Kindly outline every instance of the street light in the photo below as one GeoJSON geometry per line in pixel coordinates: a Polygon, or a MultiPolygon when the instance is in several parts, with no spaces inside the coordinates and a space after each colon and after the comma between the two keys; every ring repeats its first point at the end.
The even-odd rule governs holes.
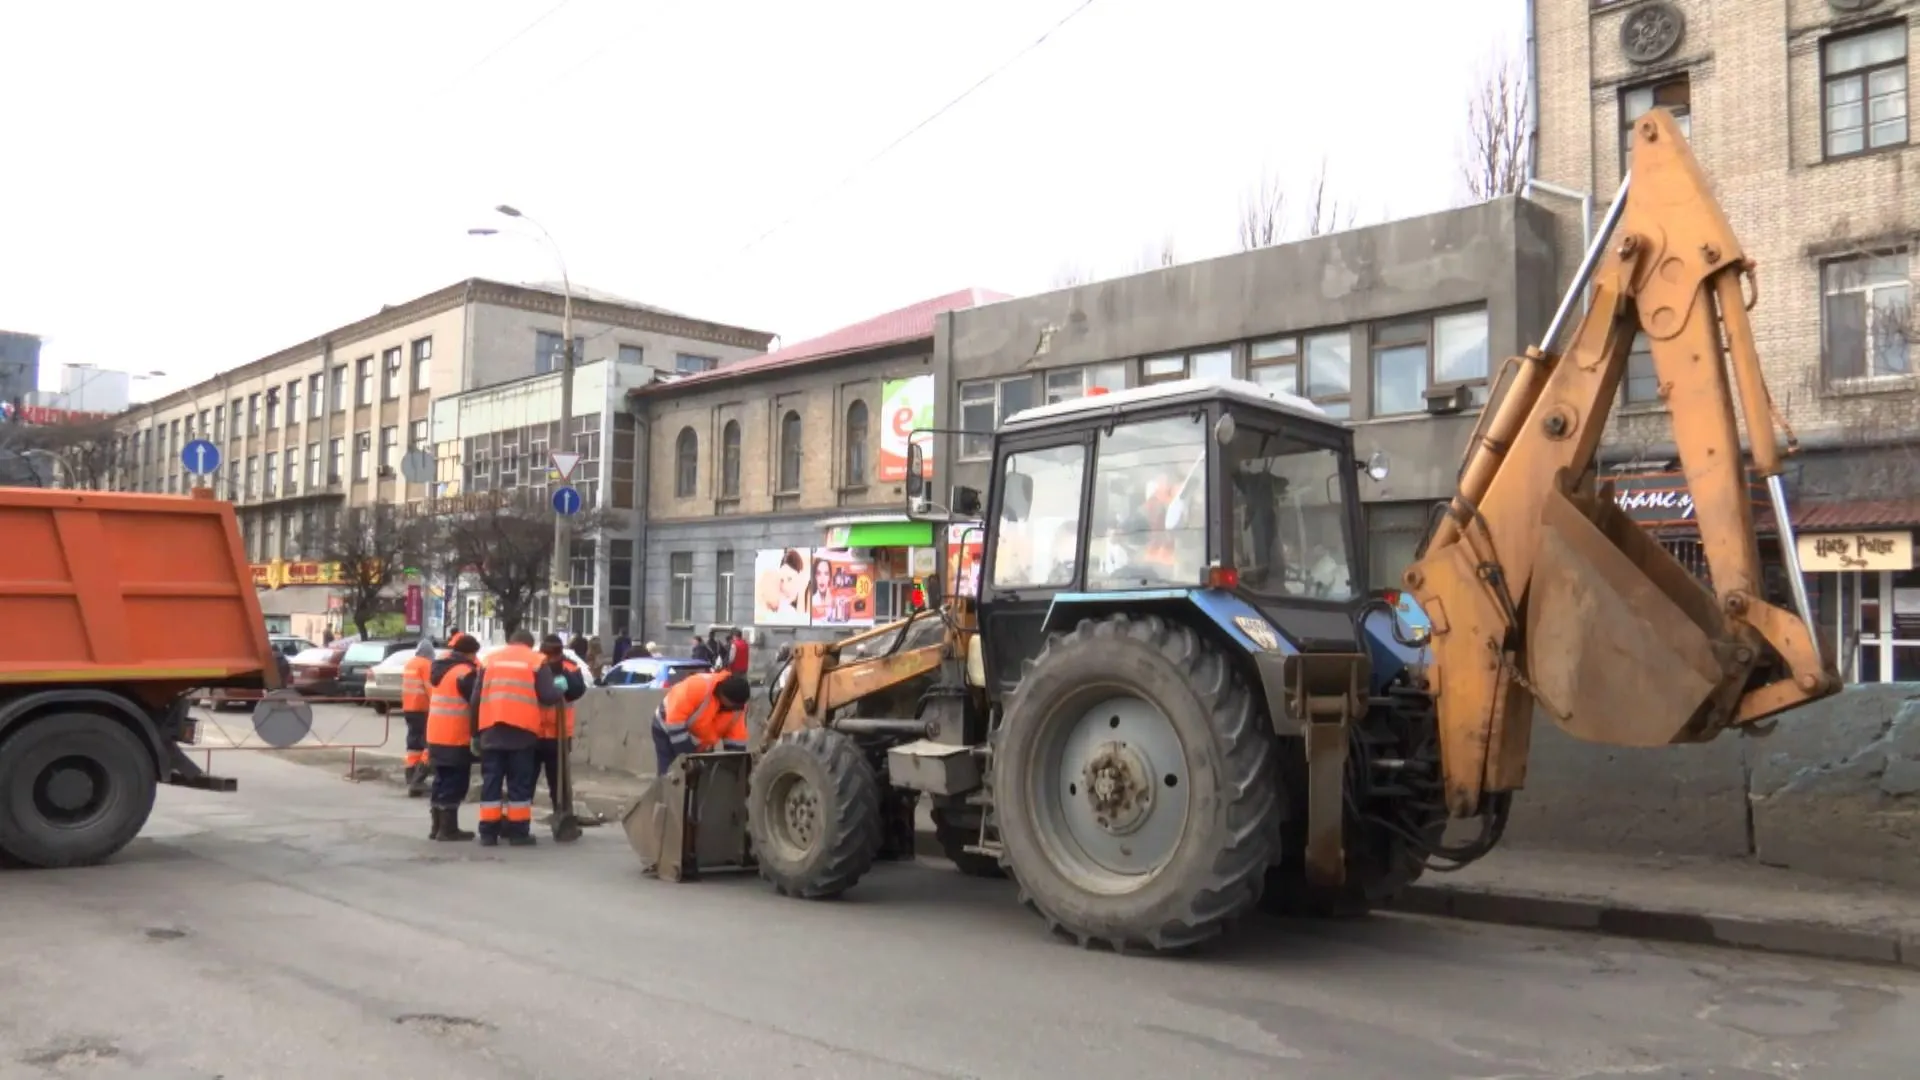
{"type": "MultiPolygon", "coordinates": [[[[573,297],[569,275],[561,248],[544,226],[511,205],[501,204],[494,208],[500,215],[525,221],[537,230],[552,252],[560,273],[563,292],[563,310],[560,412],[557,444],[561,452],[571,452],[573,379],[575,362],[572,322],[573,297]]],[[[555,512],[554,547],[550,569],[550,632],[564,636],[562,627],[570,583],[570,548],[571,534],[567,515],[555,512]]],[[[482,237],[500,235],[499,229],[475,226],[467,231],[469,236],[482,237]]]]}

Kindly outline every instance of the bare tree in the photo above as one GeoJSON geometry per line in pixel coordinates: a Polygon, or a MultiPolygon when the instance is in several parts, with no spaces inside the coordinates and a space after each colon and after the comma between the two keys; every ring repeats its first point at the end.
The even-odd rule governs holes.
{"type": "Polygon", "coordinates": [[[1143,245],[1133,264],[1133,270],[1138,273],[1177,265],[1179,259],[1175,237],[1170,233],[1165,233],[1158,242],[1150,242],[1143,245]]]}
{"type": "Polygon", "coordinates": [[[1357,207],[1350,204],[1344,206],[1337,197],[1329,194],[1329,168],[1327,159],[1323,156],[1310,186],[1305,225],[1307,237],[1318,237],[1354,227],[1357,219],[1357,207]]]}
{"type": "Polygon", "coordinates": [[[19,421],[0,423],[0,483],[27,486],[59,486],[87,490],[107,490],[118,463],[119,435],[111,418],[97,417],[50,424],[29,424],[19,421]]]}
{"type": "Polygon", "coordinates": [[[1263,173],[1256,185],[1250,188],[1243,197],[1238,227],[1238,237],[1241,251],[1251,251],[1281,243],[1285,240],[1287,231],[1285,218],[1287,202],[1284,186],[1275,174],[1269,171],[1263,173]]]}
{"type": "Polygon", "coordinates": [[[1090,268],[1078,262],[1062,262],[1055,270],[1052,281],[1052,287],[1056,289],[1064,289],[1091,282],[1094,276],[1090,268]]]}
{"type": "MultiPolygon", "coordinates": [[[[494,601],[496,617],[509,635],[526,623],[538,600],[547,594],[553,557],[554,523],[552,512],[532,498],[498,495],[445,520],[445,541],[462,566],[479,580],[481,587],[494,601]]],[[[596,513],[576,516],[573,533],[580,540],[595,536],[604,524],[596,513]]]]}
{"type": "Polygon", "coordinates": [[[405,517],[391,504],[380,504],[370,507],[355,507],[329,521],[318,546],[324,553],[324,560],[338,563],[342,574],[340,587],[349,618],[363,637],[368,634],[368,622],[389,603],[384,593],[434,544],[433,527],[429,519],[405,517]]]}
{"type": "Polygon", "coordinates": [[[1519,193],[1524,182],[1530,147],[1527,82],[1510,55],[1500,53],[1486,64],[1478,85],[1468,102],[1467,142],[1462,167],[1467,191],[1473,203],[1519,193]]]}

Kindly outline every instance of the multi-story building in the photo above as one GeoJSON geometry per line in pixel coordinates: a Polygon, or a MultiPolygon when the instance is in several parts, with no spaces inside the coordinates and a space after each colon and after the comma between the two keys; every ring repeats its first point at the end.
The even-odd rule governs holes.
{"type": "Polygon", "coordinates": [[[714,372],[664,380],[636,390],[631,397],[648,449],[642,552],[643,632],[670,653],[684,653],[692,637],[718,626],[741,628],[765,643],[839,636],[897,615],[913,576],[932,571],[936,539],[930,525],[905,518],[906,432],[929,424],[938,383],[931,370],[936,316],[1004,298],[1003,294],[970,288],[925,301],[714,372]]]}
{"type": "MultiPolygon", "coordinates": [[[[557,286],[522,286],[473,278],[404,302],[123,413],[124,448],[115,486],[124,490],[183,493],[195,484],[181,450],[196,437],[213,441],[223,458],[209,482],[236,505],[268,618],[296,630],[312,627],[328,613],[329,587],[296,584],[322,577],[311,564],[327,554],[316,545],[339,514],[382,505],[417,510],[428,496],[428,484],[407,482],[400,473],[401,456],[410,450],[434,448],[430,406],[435,396],[503,383],[552,370],[561,360],[563,295],[557,286]]],[[[576,288],[573,315],[577,359],[685,356],[680,363],[706,365],[764,352],[769,335],[682,316],[638,303],[576,288]]]]}
{"type": "MultiPolygon", "coordinates": [[[[1797,507],[1798,544],[1829,649],[1852,679],[1920,678],[1920,577],[1912,561],[1913,531],[1920,523],[1920,385],[1915,378],[1913,294],[1920,275],[1920,158],[1908,112],[1914,53],[1920,46],[1920,4],[1910,0],[1531,0],[1538,90],[1538,177],[1562,189],[1595,194],[1597,218],[1621,183],[1633,122],[1651,106],[1665,106],[1681,121],[1748,256],[1757,261],[1760,296],[1751,318],[1775,405],[1803,447],[1786,478],[1797,507]]],[[[1639,468],[1669,468],[1675,455],[1649,352],[1637,349],[1605,448],[1611,461],[1639,468]]],[[[1656,512],[1674,550],[1698,543],[1671,474],[1630,480],[1648,493],[1634,504],[1643,511],[1664,500],[1673,512],[1656,512]]],[[[1584,228],[1577,208],[1561,203],[1559,281],[1570,281],[1584,228]]]]}
{"type": "Polygon", "coordinates": [[[40,354],[42,339],[36,335],[0,330],[0,403],[11,404],[24,401],[25,397],[38,388],[40,354]]]}
{"type": "Polygon", "coordinates": [[[935,437],[935,492],[959,483],[986,491],[991,434],[1007,416],[1024,408],[1079,397],[1095,386],[1117,389],[1191,377],[1238,377],[1305,396],[1356,428],[1360,455],[1384,449],[1392,465],[1384,483],[1364,482],[1371,585],[1387,587],[1409,563],[1434,505],[1452,494],[1459,463],[1500,362],[1533,342],[1552,314],[1553,218],[1524,199],[1505,198],[1472,206],[954,312],[940,319],[931,368],[939,390],[934,426],[967,433],[935,437]]]}

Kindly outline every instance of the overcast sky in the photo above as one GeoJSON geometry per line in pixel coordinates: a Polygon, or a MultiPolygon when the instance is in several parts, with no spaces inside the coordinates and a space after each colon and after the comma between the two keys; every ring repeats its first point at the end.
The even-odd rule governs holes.
{"type": "Polygon", "coordinates": [[[55,386],[60,362],[168,372],[136,396],[170,390],[473,274],[524,282],[555,277],[549,252],[523,237],[468,238],[473,224],[512,226],[488,208],[507,201],[539,219],[559,239],[576,283],[796,340],[939,293],[974,285],[1021,293],[1049,289],[1065,264],[1118,274],[1170,234],[1183,261],[1231,251],[1241,194],[1271,169],[1302,190],[1325,157],[1334,191],[1367,221],[1437,210],[1461,200],[1459,154],[1467,94],[1491,56],[1518,52],[1524,0],[1094,0],[962,102],[873,163],[874,155],[1083,6],[1084,0],[333,0],[329,3],[0,0],[0,138],[0,327],[45,335],[43,385],[55,386]]]}

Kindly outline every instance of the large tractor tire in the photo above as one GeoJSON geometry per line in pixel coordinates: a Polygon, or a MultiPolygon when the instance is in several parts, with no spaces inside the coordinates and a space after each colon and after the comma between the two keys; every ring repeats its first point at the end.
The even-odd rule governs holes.
{"type": "Polygon", "coordinates": [[[784,735],[757,763],[750,778],[747,806],[749,830],[760,874],[784,895],[813,899],[837,897],[853,886],[872,867],[881,845],[880,792],[871,768],[852,739],[838,732],[815,728],[784,735]]]}
{"type": "Polygon", "coordinates": [[[1101,942],[1115,949],[1181,950],[1215,937],[1258,902],[1280,833],[1274,742],[1252,695],[1224,656],[1188,627],[1153,616],[1083,620],[1071,633],[1055,636],[1028,666],[995,734],[992,789],[1005,867],[1018,884],[1022,900],[1057,930],[1085,945],[1101,942]]]}
{"type": "Polygon", "coordinates": [[[149,749],[133,731],[109,718],[86,712],[39,717],[0,740],[0,854],[28,867],[59,868],[99,863],[116,853],[138,835],[150,815],[157,794],[157,772],[149,749]]]}
{"type": "Polygon", "coordinates": [[[974,808],[956,809],[935,806],[930,812],[935,829],[936,838],[944,856],[964,875],[985,878],[1004,878],[1005,872],[995,857],[966,851],[968,845],[975,843],[980,835],[981,812],[974,808]]]}

